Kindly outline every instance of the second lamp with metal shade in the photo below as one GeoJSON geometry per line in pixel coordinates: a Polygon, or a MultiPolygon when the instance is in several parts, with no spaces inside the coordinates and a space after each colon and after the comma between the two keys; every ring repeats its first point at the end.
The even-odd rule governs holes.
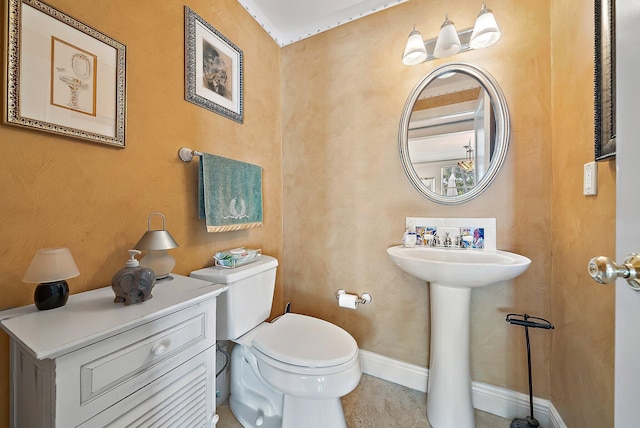
{"type": "Polygon", "coordinates": [[[140,250],[146,250],[147,254],[140,261],[140,266],[146,267],[152,269],[156,275],[156,279],[161,279],[166,278],[175,266],[175,259],[166,251],[178,247],[177,243],[166,229],[165,224],[165,216],[158,212],[149,214],[148,221],[148,229],[134,247],[140,250]],[[153,216],[160,216],[162,219],[162,230],[151,230],[151,220],[153,216]]]}

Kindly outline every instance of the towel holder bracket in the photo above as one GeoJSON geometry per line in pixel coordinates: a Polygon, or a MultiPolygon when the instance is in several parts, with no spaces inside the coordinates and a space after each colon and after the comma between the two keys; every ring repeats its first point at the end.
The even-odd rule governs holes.
{"type": "Polygon", "coordinates": [[[179,158],[184,162],[191,162],[194,156],[202,156],[202,153],[185,147],[183,147],[179,149],[178,154],[179,158]]]}

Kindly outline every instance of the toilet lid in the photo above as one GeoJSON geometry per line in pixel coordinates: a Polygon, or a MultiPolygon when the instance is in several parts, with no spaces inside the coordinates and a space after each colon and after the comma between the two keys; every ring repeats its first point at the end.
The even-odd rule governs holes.
{"type": "Polygon", "coordinates": [[[253,347],[273,359],[292,365],[307,367],[327,367],[343,364],[353,359],[358,351],[357,344],[351,335],[341,328],[326,321],[303,315],[288,313],[279,318],[269,327],[260,332],[252,341],[253,347]]]}

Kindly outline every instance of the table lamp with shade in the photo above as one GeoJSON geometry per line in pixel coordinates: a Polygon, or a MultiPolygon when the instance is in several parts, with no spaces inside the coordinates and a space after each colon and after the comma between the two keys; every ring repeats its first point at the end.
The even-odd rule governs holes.
{"type": "Polygon", "coordinates": [[[80,273],[69,249],[67,248],[44,248],[37,251],[23,279],[24,283],[39,283],[34,292],[34,302],[36,307],[40,310],[47,310],[57,308],[65,305],[68,299],[69,291],[67,279],[79,276],[80,273]]]}
{"type": "Polygon", "coordinates": [[[139,250],[147,250],[146,255],[140,261],[140,266],[146,267],[153,270],[157,279],[167,278],[175,265],[175,259],[166,251],[178,247],[177,243],[165,228],[165,216],[160,213],[151,213],[148,218],[148,228],[142,237],[134,247],[139,250]],[[151,230],[151,218],[156,215],[162,217],[162,230],[151,230]]]}

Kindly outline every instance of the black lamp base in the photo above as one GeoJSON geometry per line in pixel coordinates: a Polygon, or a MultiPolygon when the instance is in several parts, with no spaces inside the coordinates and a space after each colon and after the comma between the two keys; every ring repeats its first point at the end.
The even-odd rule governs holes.
{"type": "Polygon", "coordinates": [[[40,283],[36,288],[34,294],[34,302],[36,307],[40,310],[47,310],[57,308],[65,305],[68,299],[69,293],[68,283],[65,280],[55,281],[56,282],[40,283]]]}

